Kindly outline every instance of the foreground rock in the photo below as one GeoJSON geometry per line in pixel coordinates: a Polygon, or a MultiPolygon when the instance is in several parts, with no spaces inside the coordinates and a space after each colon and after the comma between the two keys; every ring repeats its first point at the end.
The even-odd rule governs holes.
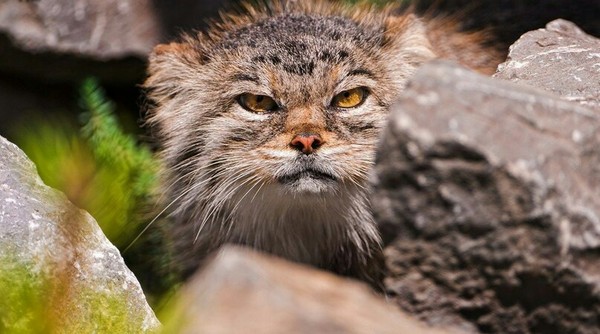
{"type": "Polygon", "coordinates": [[[481,76],[444,63],[436,63],[423,67],[392,112],[389,126],[383,138],[376,168],[374,209],[388,245],[385,251],[389,273],[385,282],[393,300],[405,310],[435,325],[452,324],[474,333],[600,333],[600,183],[600,114],[535,89],[481,76]]]}
{"type": "Polygon", "coordinates": [[[187,333],[259,333],[263,334],[325,333],[385,333],[436,334],[449,333],[428,328],[394,309],[391,305],[387,305],[364,285],[326,273],[240,248],[225,248],[183,289],[178,310],[180,314],[165,325],[168,332],[187,333]]]}
{"type": "Polygon", "coordinates": [[[149,332],[158,328],[159,323],[147,303],[137,280],[125,265],[118,251],[105,237],[92,217],[69,202],[63,194],[44,185],[37,174],[33,163],[14,145],[0,137],[0,293],[2,297],[0,304],[0,331],[16,332],[105,333],[138,333],[149,332]]]}
{"type": "Polygon", "coordinates": [[[511,46],[507,61],[499,66],[499,71],[495,77],[523,83],[550,91],[557,94],[570,101],[575,101],[589,107],[600,109],[600,39],[586,34],[573,23],[560,19],[548,23],[545,28],[526,33],[516,42],[511,46]]]}

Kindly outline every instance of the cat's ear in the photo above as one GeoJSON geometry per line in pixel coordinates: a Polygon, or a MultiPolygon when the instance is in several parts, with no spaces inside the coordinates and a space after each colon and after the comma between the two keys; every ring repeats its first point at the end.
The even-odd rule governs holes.
{"type": "Polygon", "coordinates": [[[192,71],[204,62],[202,52],[193,43],[183,42],[174,42],[167,44],[161,44],[157,45],[149,56],[148,71],[148,78],[144,86],[152,85],[158,83],[164,83],[168,82],[173,83],[184,79],[192,71]]]}
{"type": "Polygon", "coordinates": [[[148,101],[155,105],[161,105],[180,93],[188,87],[193,86],[196,82],[199,72],[202,71],[202,65],[205,61],[200,46],[197,45],[198,42],[188,38],[180,42],[175,42],[157,45],[149,56],[147,72],[147,78],[142,86],[145,91],[148,101]]]}
{"type": "Polygon", "coordinates": [[[162,57],[168,56],[169,55],[173,55],[182,54],[190,51],[191,49],[189,45],[185,43],[172,42],[167,44],[160,44],[155,46],[150,56],[150,60],[158,60],[162,57]]]}
{"type": "Polygon", "coordinates": [[[401,51],[403,55],[416,60],[427,60],[435,57],[428,37],[427,28],[423,21],[414,14],[411,13],[398,15],[390,15],[385,22],[385,47],[396,51],[397,52],[401,51]]]}

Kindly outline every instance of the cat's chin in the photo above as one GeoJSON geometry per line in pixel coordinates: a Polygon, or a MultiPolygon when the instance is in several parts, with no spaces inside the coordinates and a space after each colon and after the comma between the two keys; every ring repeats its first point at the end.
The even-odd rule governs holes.
{"type": "Polygon", "coordinates": [[[307,177],[298,180],[291,184],[285,184],[284,186],[288,192],[296,194],[313,194],[334,193],[337,188],[337,184],[334,182],[325,182],[322,180],[314,179],[307,177]]]}
{"type": "Polygon", "coordinates": [[[279,184],[283,186],[286,192],[296,194],[314,194],[333,193],[337,191],[339,186],[338,182],[335,177],[329,174],[312,170],[305,170],[301,172],[286,175],[278,179],[279,184]]]}

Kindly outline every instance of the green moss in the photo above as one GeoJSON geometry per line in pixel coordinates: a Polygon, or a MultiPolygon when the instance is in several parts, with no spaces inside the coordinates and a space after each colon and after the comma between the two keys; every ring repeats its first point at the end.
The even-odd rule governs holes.
{"type": "Polygon", "coordinates": [[[100,292],[89,289],[83,291],[79,291],[76,301],[79,308],[80,312],[74,314],[70,314],[71,319],[67,323],[63,323],[61,330],[70,333],[144,333],[142,326],[144,321],[143,314],[136,314],[129,309],[128,304],[124,302],[126,300],[124,296],[109,292],[100,292]]]}
{"type": "Polygon", "coordinates": [[[0,259],[0,301],[0,333],[10,334],[33,333],[45,333],[50,332],[53,327],[52,319],[46,310],[47,304],[47,297],[45,293],[47,284],[44,280],[33,275],[29,269],[32,266],[16,261],[15,258],[4,254],[0,259]]]}
{"type": "Polygon", "coordinates": [[[7,334],[48,333],[143,333],[142,325],[144,321],[144,314],[129,310],[126,296],[119,293],[121,287],[105,290],[97,290],[92,287],[82,287],[81,282],[76,286],[71,285],[71,277],[66,273],[57,277],[49,277],[37,271],[36,266],[32,260],[28,262],[21,260],[17,256],[3,255],[0,259],[0,314],[0,333],[7,334]]]}

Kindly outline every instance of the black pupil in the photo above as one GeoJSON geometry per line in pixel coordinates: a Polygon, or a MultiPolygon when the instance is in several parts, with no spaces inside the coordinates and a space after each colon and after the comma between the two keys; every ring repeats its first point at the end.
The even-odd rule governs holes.
{"type": "Polygon", "coordinates": [[[264,97],[265,96],[257,96],[256,100],[259,104],[260,103],[263,101],[264,97]]]}
{"type": "Polygon", "coordinates": [[[344,97],[346,98],[350,97],[350,93],[347,91],[343,93],[344,97]]]}

